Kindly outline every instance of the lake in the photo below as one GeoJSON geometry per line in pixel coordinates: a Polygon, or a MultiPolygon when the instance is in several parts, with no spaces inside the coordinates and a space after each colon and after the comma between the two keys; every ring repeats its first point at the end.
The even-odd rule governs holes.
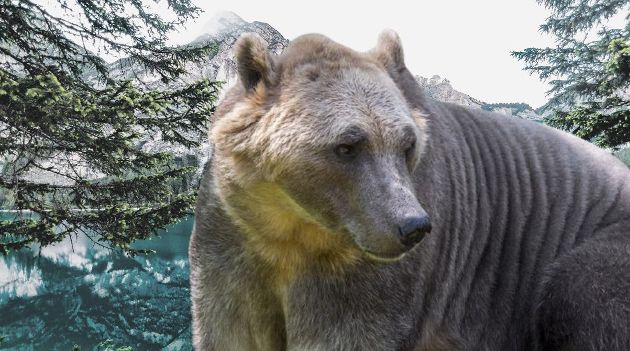
{"type": "Polygon", "coordinates": [[[159,232],[160,236],[152,239],[135,243],[134,248],[154,249],[157,253],[129,258],[120,253],[97,246],[83,235],[45,248],[11,253],[6,257],[0,256],[0,340],[0,350],[60,350],[69,351],[77,344],[81,350],[98,350],[97,344],[109,339],[119,346],[129,346],[135,351],[154,350],[191,350],[189,275],[187,251],[194,218],[190,217],[159,232]]]}

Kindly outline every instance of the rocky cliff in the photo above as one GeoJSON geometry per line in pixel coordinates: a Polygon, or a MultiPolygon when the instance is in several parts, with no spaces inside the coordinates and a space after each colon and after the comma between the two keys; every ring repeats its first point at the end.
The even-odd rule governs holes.
{"type": "Polygon", "coordinates": [[[537,121],[541,121],[542,117],[529,105],[524,103],[487,103],[454,89],[448,79],[435,75],[430,78],[426,78],[421,76],[416,76],[417,81],[427,95],[436,100],[453,103],[469,107],[482,109],[499,113],[510,116],[537,121]]]}

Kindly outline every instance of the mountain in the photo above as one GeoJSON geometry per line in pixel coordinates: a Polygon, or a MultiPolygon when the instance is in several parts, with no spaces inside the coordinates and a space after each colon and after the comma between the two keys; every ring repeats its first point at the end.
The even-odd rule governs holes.
{"type": "MultiPolygon", "coordinates": [[[[180,78],[184,82],[191,82],[201,79],[217,80],[227,82],[226,86],[233,82],[236,76],[236,63],[232,52],[234,44],[242,33],[253,32],[258,34],[268,43],[268,47],[271,52],[279,54],[288,44],[288,40],[270,25],[266,23],[256,21],[252,22],[247,22],[233,12],[221,12],[212,17],[204,26],[202,31],[196,39],[185,45],[199,45],[214,42],[217,46],[217,51],[198,63],[189,63],[186,67],[188,74],[180,78]]],[[[159,87],[163,85],[158,76],[153,75],[146,71],[140,66],[131,64],[124,58],[111,64],[111,74],[115,77],[142,81],[143,83],[159,87]]]]}
{"type": "Polygon", "coordinates": [[[416,80],[428,96],[438,101],[449,102],[464,106],[480,108],[484,103],[481,101],[454,89],[451,85],[449,80],[445,78],[442,78],[438,75],[434,75],[430,78],[426,78],[421,76],[415,76],[416,80]]]}
{"type": "Polygon", "coordinates": [[[442,78],[438,75],[435,75],[430,78],[426,78],[421,76],[415,76],[416,80],[424,90],[425,94],[438,101],[448,102],[469,107],[500,113],[508,116],[512,116],[541,122],[542,118],[530,105],[523,103],[487,103],[472,97],[453,88],[448,79],[442,78]]]}
{"type": "Polygon", "coordinates": [[[232,51],[234,45],[236,41],[242,33],[253,32],[261,36],[268,44],[268,49],[273,53],[280,54],[286,47],[289,41],[285,38],[275,29],[267,23],[259,22],[255,21],[250,23],[245,21],[233,12],[224,12],[214,16],[204,27],[204,33],[194,40],[191,44],[202,42],[213,41],[218,44],[218,50],[216,54],[206,62],[202,62],[199,66],[201,70],[196,74],[194,70],[189,70],[193,76],[199,74],[205,78],[209,78],[218,80],[225,81],[228,85],[234,81],[236,76],[236,63],[232,51]]]}

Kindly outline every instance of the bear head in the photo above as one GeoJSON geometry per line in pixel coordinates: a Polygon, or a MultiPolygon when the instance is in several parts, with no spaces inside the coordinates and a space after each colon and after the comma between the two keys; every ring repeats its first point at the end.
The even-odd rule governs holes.
{"type": "Polygon", "coordinates": [[[274,258],[306,254],[299,249],[315,252],[319,258],[343,250],[378,260],[395,260],[412,248],[430,229],[429,217],[417,199],[412,176],[422,155],[427,137],[424,114],[409,105],[393,78],[405,68],[401,44],[396,33],[386,30],[380,35],[376,48],[364,53],[353,51],[321,35],[310,34],[295,38],[281,55],[275,56],[268,52],[266,43],[255,34],[244,34],[235,46],[239,83],[229,91],[218,106],[210,136],[215,148],[215,176],[221,198],[228,208],[228,213],[260,243],[263,251],[275,245],[274,258]]]}

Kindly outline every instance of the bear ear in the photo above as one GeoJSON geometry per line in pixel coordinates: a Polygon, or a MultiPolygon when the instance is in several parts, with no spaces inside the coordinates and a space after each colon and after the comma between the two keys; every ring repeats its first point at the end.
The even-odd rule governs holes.
{"type": "Polygon", "coordinates": [[[399,72],[406,68],[404,61],[404,54],[400,38],[396,32],[390,29],[382,31],[378,39],[376,47],[369,52],[390,72],[399,72]]]}
{"type": "Polygon", "coordinates": [[[257,86],[261,83],[268,87],[271,83],[273,74],[273,66],[272,59],[267,49],[267,45],[261,37],[253,33],[243,33],[236,42],[234,50],[237,63],[238,76],[246,91],[255,90],[257,86]]]}

